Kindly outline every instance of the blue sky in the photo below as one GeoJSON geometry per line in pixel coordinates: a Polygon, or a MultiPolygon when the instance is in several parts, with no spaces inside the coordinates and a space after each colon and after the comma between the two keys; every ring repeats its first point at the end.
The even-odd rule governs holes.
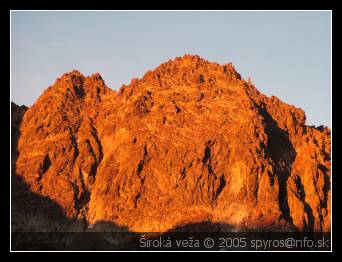
{"type": "Polygon", "coordinates": [[[163,62],[186,53],[197,54],[210,61],[221,63],[232,62],[237,70],[246,80],[249,76],[260,91],[267,95],[274,95],[286,102],[301,108],[306,112],[308,124],[331,126],[331,13],[326,11],[320,12],[311,11],[307,12],[19,12],[15,11],[11,16],[11,99],[18,104],[32,105],[44,90],[54,82],[63,73],[76,69],[87,76],[98,71],[109,87],[117,90],[124,84],[128,84],[132,78],[141,77],[147,71],[153,69],[163,62]]]}

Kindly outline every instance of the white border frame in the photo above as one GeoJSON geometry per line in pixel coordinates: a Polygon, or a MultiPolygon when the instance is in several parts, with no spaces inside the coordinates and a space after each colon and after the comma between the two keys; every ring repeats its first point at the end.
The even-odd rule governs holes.
{"type": "MultiPolygon", "coordinates": [[[[332,137],[333,128],[332,113],[332,46],[332,10],[10,10],[10,102],[10,120],[9,124],[10,134],[10,144],[12,140],[11,127],[11,118],[12,114],[11,110],[12,88],[12,13],[17,12],[330,12],[330,26],[331,30],[330,35],[331,49],[330,47],[331,52],[330,56],[331,62],[331,66],[330,70],[331,74],[330,81],[330,90],[331,114],[330,118],[331,122],[331,186],[333,183],[333,168],[332,147],[333,144],[332,137]]],[[[10,252],[229,252],[242,252],[240,253],[249,252],[316,252],[320,252],[329,253],[334,251],[332,250],[333,244],[333,238],[332,234],[333,222],[332,218],[333,210],[332,200],[333,198],[333,187],[330,188],[331,192],[331,212],[330,216],[331,224],[331,238],[330,251],[299,251],[295,250],[277,251],[254,250],[250,251],[240,251],[236,250],[228,251],[214,251],[206,250],[190,251],[176,250],[150,251],[146,250],[138,251],[133,250],[129,251],[89,251],[91,250],[83,251],[64,251],[60,250],[54,251],[22,251],[12,250],[11,231],[12,233],[11,212],[11,199],[12,183],[11,179],[12,175],[11,165],[12,161],[11,156],[11,145],[10,147],[10,216],[10,252]]]]}

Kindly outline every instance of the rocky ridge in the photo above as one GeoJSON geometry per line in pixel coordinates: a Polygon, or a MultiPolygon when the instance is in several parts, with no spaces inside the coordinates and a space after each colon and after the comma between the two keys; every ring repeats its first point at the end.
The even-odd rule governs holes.
{"type": "MultiPolygon", "coordinates": [[[[133,79],[129,85],[124,85],[116,92],[107,87],[99,74],[86,77],[76,70],[62,76],[40,96],[38,100],[29,108],[12,105],[12,178],[21,180],[25,187],[21,192],[12,182],[12,207],[19,212],[26,212],[22,191],[27,191],[51,200],[60,208],[63,215],[72,225],[78,224],[82,230],[101,221],[136,232],[164,232],[182,225],[205,222],[226,225],[237,230],[271,230],[330,231],[330,179],[330,130],[326,128],[316,128],[305,125],[305,111],[283,102],[274,96],[268,97],[259,92],[250,81],[245,81],[230,63],[222,65],[209,62],[197,56],[187,55],[169,61],[148,72],[140,79],[133,79]]],[[[47,208],[33,201],[28,210],[34,215],[52,212],[54,208],[47,208]]]]}

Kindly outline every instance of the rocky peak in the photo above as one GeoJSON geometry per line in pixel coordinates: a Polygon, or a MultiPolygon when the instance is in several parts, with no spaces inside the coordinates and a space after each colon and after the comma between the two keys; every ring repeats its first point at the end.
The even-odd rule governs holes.
{"type": "Polygon", "coordinates": [[[178,57],[172,60],[167,61],[159,66],[152,72],[151,71],[146,74],[144,78],[151,79],[155,78],[159,79],[168,78],[179,78],[179,80],[192,82],[192,84],[202,84],[206,82],[214,83],[215,79],[210,77],[210,75],[214,75],[225,76],[231,78],[231,80],[241,80],[240,75],[236,71],[234,67],[231,63],[223,65],[218,65],[220,64],[210,62],[204,59],[197,55],[191,55],[187,54],[182,57],[178,57]]]}
{"type": "MultiPolygon", "coordinates": [[[[206,221],[228,225],[238,230],[291,230],[330,231],[330,133],[324,129],[305,126],[305,112],[278,99],[261,94],[251,82],[243,80],[231,64],[220,65],[190,54],[171,60],[148,72],[140,79],[135,79],[128,85],[124,85],[117,94],[107,87],[99,74],[85,77],[78,70],[65,74],[43,93],[36,103],[23,114],[17,148],[19,153],[15,163],[15,175],[23,180],[31,192],[49,199],[62,209],[68,221],[83,221],[85,227],[103,221],[134,231],[166,231],[179,226],[206,221]]],[[[30,210],[35,214],[41,214],[43,208],[38,204],[30,210]]]]}

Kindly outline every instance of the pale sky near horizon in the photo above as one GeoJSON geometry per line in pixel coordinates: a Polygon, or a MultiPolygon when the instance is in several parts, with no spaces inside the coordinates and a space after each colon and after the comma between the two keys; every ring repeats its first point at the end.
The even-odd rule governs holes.
{"type": "Polygon", "coordinates": [[[325,125],[331,127],[331,13],[326,11],[292,12],[140,12],[11,12],[11,100],[19,104],[32,105],[47,87],[53,84],[56,78],[66,72],[76,69],[85,75],[90,75],[98,71],[108,86],[117,90],[124,84],[128,84],[132,78],[142,77],[146,71],[151,70],[167,60],[189,53],[198,55],[210,61],[222,64],[232,62],[244,79],[251,77],[258,90],[269,96],[274,95],[283,101],[301,108],[306,112],[308,125],[325,125]]]}

